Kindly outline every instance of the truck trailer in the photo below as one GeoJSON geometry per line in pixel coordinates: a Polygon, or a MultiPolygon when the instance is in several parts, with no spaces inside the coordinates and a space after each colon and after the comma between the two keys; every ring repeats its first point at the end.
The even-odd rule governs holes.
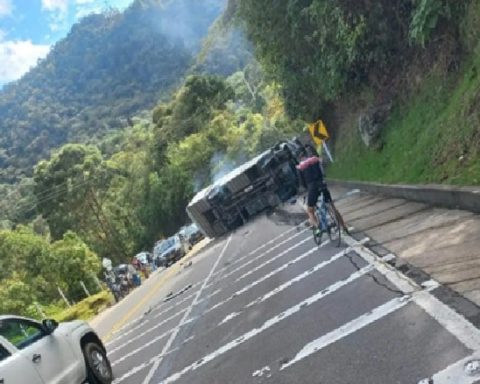
{"type": "Polygon", "coordinates": [[[196,223],[205,235],[212,238],[220,236],[242,225],[262,211],[273,208],[296,195],[299,187],[299,182],[295,166],[300,152],[305,147],[297,138],[281,142],[235,169],[196,194],[187,207],[187,213],[192,221],[196,223]]]}

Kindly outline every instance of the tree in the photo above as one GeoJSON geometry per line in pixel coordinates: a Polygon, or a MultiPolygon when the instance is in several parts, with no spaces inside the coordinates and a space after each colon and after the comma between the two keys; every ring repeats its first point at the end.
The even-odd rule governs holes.
{"type": "Polygon", "coordinates": [[[35,194],[37,198],[37,208],[48,223],[53,240],[61,239],[63,234],[70,230],[79,233],[103,255],[109,255],[113,257],[128,256],[122,238],[105,212],[103,204],[112,176],[110,171],[104,162],[98,148],[81,144],[67,144],[52,156],[50,160],[40,162],[35,169],[35,194]]]}
{"type": "Polygon", "coordinates": [[[199,132],[218,110],[223,110],[226,106],[227,101],[234,97],[233,89],[222,78],[214,76],[207,76],[193,75],[188,78],[170,103],[157,106],[153,113],[153,120],[155,127],[154,135],[157,164],[163,163],[166,149],[170,142],[176,142],[192,134],[199,132]]]}
{"type": "Polygon", "coordinates": [[[74,233],[70,231],[64,234],[63,239],[57,241],[52,244],[49,256],[45,261],[45,267],[48,267],[51,278],[55,279],[63,288],[71,299],[77,300],[84,297],[85,294],[82,289],[80,282],[84,282],[87,286],[93,287],[93,276],[95,276],[100,272],[101,268],[100,260],[96,254],[90,250],[88,246],[74,233]]]}
{"type": "Polygon", "coordinates": [[[230,0],[236,3],[238,14],[245,28],[247,35],[254,45],[255,51],[266,73],[281,85],[287,111],[293,117],[299,117],[311,122],[319,118],[329,105],[346,91],[350,91],[366,80],[370,74],[383,71],[399,49],[407,48],[407,40],[409,17],[408,5],[410,1],[399,0],[395,1],[387,0],[376,1],[360,0],[284,0],[268,2],[268,13],[254,0],[230,0]]]}

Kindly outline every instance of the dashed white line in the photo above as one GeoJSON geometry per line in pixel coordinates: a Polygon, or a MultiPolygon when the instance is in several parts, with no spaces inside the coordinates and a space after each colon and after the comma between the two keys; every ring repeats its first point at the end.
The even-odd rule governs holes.
{"type": "MultiPolygon", "coordinates": [[[[254,306],[255,304],[263,302],[286,289],[295,283],[302,280],[342,257],[350,250],[346,249],[335,255],[331,258],[318,264],[307,271],[297,276],[254,300],[245,306],[244,309],[254,306]]],[[[205,311],[201,316],[212,311],[236,297],[246,292],[250,289],[290,266],[309,256],[319,249],[315,247],[309,251],[301,255],[277,269],[264,276],[260,279],[250,284],[239,291],[233,296],[216,304],[205,311]]],[[[129,340],[129,341],[113,350],[110,353],[116,352],[132,342],[144,336],[157,327],[157,326],[148,330],[129,340]]],[[[226,316],[224,320],[218,325],[222,325],[236,317],[242,313],[242,311],[232,313],[226,316]]],[[[129,356],[133,355],[152,344],[148,343],[134,350],[134,353],[129,354],[129,356]]],[[[183,326],[198,319],[200,316],[195,316],[184,321],[183,326]]],[[[186,309],[175,315],[171,316],[168,320],[170,320],[187,310],[186,309]]],[[[328,243],[326,240],[320,247],[328,243]]],[[[161,323],[164,324],[166,320],[161,323]]],[[[185,342],[189,341],[188,338],[185,342]]],[[[119,362],[117,361],[115,365],[119,362]]]]}
{"type": "MultiPolygon", "coordinates": [[[[145,331],[137,334],[133,337],[124,342],[115,348],[110,350],[109,349],[109,354],[112,354],[124,348],[129,345],[133,342],[152,332],[156,330],[168,322],[179,316],[186,311],[188,310],[186,309],[183,310],[178,312],[149,328],[145,331]]],[[[150,344],[146,343],[148,344],[144,344],[141,348],[142,349],[148,346],[150,344]]]]}
{"type": "MultiPolygon", "coordinates": [[[[173,331],[169,339],[162,350],[161,355],[165,354],[171,346],[175,339],[180,329],[184,324],[196,304],[197,304],[202,293],[216,269],[225,252],[229,245],[233,235],[230,235],[223,249],[203,283],[196,296],[186,312],[185,313],[177,327],[173,331]]],[[[163,357],[155,361],[153,365],[147,375],[143,381],[143,384],[149,384],[152,379],[154,374],[160,365],[163,360],[163,357]]]]}
{"type": "MultiPolygon", "coordinates": [[[[242,264],[238,267],[224,275],[222,275],[221,279],[225,279],[233,274],[254,262],[264,257],[276,249],[289,242],[305,232],[308,229],[304,229],[299,232],[288,238],[282,241],[271,248],[270,248],[259,255],[242,264]]],[[[244,256],[237,258],[227,267],[225,267],[218,271],[217,274],[221,273],[227,269],[241,262],[245,259],[252,256],[255,252],[252,252],[244,256]]]]}
{"type": "Polygon", "coordinates": [[[282,321],[297,313],[303,309],[315,303],[325,297],[333,293],[352,282],[366,274],[372,270],[372,266],[367,266],[349,276],[347,279],[336,282],[324,290],[315,294],[266,321],[263,325],[258,328],[255,328],[219,348],[215,351],[205,356],[196,362],[173,374],[161,382],[165,384],[174,382],[182,377],[186,374],[197,369],[229,351],[233,349],[282,321]]]}
{"type": "MultiPolygon", "coordinates": [[[[313,241],[308,237],[298,242],[292,246],[286,249],[274,257],[271,258],[254,268],[246,272],[240,276],[236,280],[235,278],[234,284],[245,278],[256,272],[262,268],[282,257],[286,255],[294,249],[307,242],[308,241],[313,241]]],[[[233,271],[224,277],[228,277],[232,274],[242,268],[238,269],[233,271]]],[[[257,261],[259,259],[252,259],[251,262],[257,261]]],[[[241,268],[249,264],[245,263],[241,268]]]]}
{"type": "Polygon", "coordinates": [[[117,366],[118,364],[135,355],[149,346],[156,343],[164,338],[173,332],[174,332],[175,329],[171,329],[154,338],[142,345],[142,347],[134,349],[128,353],[117,359],[112,364],[112,366],[117,366]]]}

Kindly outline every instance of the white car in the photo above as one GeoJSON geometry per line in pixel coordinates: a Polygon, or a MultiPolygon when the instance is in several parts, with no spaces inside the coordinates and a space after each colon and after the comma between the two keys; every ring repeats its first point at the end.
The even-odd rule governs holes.
{"type": "Polygon", "coordinates": [[[45,320],[41,323],[31,319],[14,316],[0,316],[0,384],[79,384],[83,383],[98,384],[110,384],[113,379],[112,369],[102,342],[93,330],[86,322],[80,321],[67,322],[59,324],[53,320],[45,320]]]}

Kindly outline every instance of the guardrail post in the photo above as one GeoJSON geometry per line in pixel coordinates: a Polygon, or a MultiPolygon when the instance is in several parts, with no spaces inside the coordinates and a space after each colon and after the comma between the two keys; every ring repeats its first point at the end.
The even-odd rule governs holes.
{"type": "Polygon", "coordinates": [[[88,297],[91,296],[91,295],[83,281],[80,281],[80,285],[81,285],[84,291],[88,297]]]}

